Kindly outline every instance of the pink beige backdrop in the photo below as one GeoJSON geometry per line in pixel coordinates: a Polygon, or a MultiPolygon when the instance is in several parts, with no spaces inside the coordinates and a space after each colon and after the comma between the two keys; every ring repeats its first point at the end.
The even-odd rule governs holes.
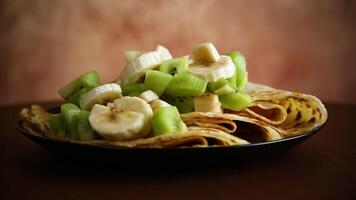
{"type": "Polygon", "coordinates": [[[0,0],[0,56],[1,60],[0,77],[1,105],[59,99],[56,90],[82,72],[95,68],[100,74],[104,82],[114,80],[125,65],[123,54],[127,49],[152,50],[158,43],[167,46],[175,56],[190,54],[193,45],[206,41],[212,41],[221,52],[240,50],[247,58],[250,80],[280,88],[314,94],[326,101],[352,103],[356,103],[355,87],[356,17],[356,1],[318,0],[259,0],[242,1],[216,0],[132,0],[128,1],[108,0],[64,0],[60,1],[38,0],[0,0]]]}

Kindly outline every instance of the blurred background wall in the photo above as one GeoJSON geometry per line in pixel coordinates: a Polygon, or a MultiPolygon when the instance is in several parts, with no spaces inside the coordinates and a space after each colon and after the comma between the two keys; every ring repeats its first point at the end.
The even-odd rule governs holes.
{"type": "Polygon", "coordinates": [[[0,63],[0,105],[4,105],[25,102],[35,102],[59,99],[56,90],[85,70],[96,69],[100,74],[103,81],[110,81],[116,78],[125,64],[123,54],[127,49],[152,50],[158,43],[167,46],[175,56],[190,54],[192,47],[196,44],[207,41],[213,42],[221,52],[239,50],[246,56],[250,80],[280,88],[314,94],[326,101],[356,103],[355,81],[356,67],[355,63],[356,43],[356,1],[340,0],[248,0],[244,1],[230,0],[129,0],[125,1],[113,0],[63,0],[59,1],[39,0],[0,0],[0,63]]]}

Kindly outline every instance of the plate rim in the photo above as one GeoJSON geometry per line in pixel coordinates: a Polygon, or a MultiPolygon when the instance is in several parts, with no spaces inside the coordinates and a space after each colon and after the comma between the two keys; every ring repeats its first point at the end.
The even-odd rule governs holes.
{"type": "MultiPolygon", "coordinates": [[[[268,141],[256,143],[252,143],[239,145],[223,146],[219,146],[197,147],[171,147],[167,148],[157,147],[127,147],[107,145],[98,145],[86,143],[79,143],[74,140],[61,140],[42,136],[33,134],[26,130],[23,126],[23,120],[18,118],[16,125],[16,129],[23,135],[27,137],[31,137],[35,137],[41,140],[71,145],[94,148],[102,149],[115,150],[138,150],[142,151],[149,150],[161,150],[159,151],[166,150],[192,150],[192,149],[196,150],[200,150],[204,149],[205,150],[210,149],[208,150],[217,149],[237,149],[252,148],[262,146],[276,145],[277,144],[285,143],[314,135],[314,134],[322,129],[326,123],[323,124],[305,133],[291,137],[268,141]]],[[[29,139],[33,141],[31,138],[29,139]]]]}

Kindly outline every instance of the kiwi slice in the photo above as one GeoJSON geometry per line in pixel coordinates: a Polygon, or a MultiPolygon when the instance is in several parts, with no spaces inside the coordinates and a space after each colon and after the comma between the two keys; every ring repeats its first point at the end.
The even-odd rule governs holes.
{"type": "Polygon", "coordinates": [[[90,87],[92,88],[98,86],[100,83],[100,81],[98,73],[95,71],[91,71],[81,75],[77,78],[66,85],[58,91],[59,94],[65,99],[66,99],[74,94],[74,93],[82,88],[87,87],[89,88],[90,87]]]}
{"type": "Polygon", "coordinates": [[[89,122],[89,118],[90,112],[88,111],[82,110],[79,115],[78,118],[78,139],[83,141],[87,140],[91,140],[95,139],[95,136],[94,131],[91,126],[89,122]]]}
{"type": "Polygon", "coordinates": [[[49,115],[49,117],[48,122],[51,130],[55,132],[58,136],[63,137],[65,136],[66,132],[66,128],[64,120],[62,115],[60,113],[58,114],[53,114],[49,115]]]}
{"type": "Polygon", "coordinates": [[[214,82],[209,82],[207,87],[209,91],[210,91],[218,95],[222,95],[230,93],[235,92],[234,86],[232,86],[232,85],[229,81],[224,78],[220,78],[218,81],[214,82]]]}
{"type": "Polygon", "coordinates": [[[156,135],[160,135],[168,133],[182,132],[186,132],[187,128],[183,121],[181,120],[180,115],[180,114],[175,106],[170,106],[166,107],[161,107],[155,110],[153,114],[152,122],[152,126],[154,134],[156,135]]]}
{"type": "Polygon", "coordinates": [[[189,56],[183,56],[185,57],[176,58],[169,60],[165,61],[160,64],[159,71],[169,74],[173,75],[177,73],[180,73],[185,72],[188,70],[189,60],[189,56]]]}
{"type": "Polygon", "coordinates": [[[231,93],[219,96],[219,100],[221,103],[223,108],[232,110],[237,111],[239,111],[246,107],[250,105],[252,101],[252,98],[248,95],[244,93],[240,92],[235,92],[237,93],[231,93]]]}
{"type": "Polygon", "coordinates": [[[169,84],[164,93],[170,96],[201,96],[205,92],[207,85],[208,82],[193,75],[188,73],[180,73],[174,75],[172,80],[169,84]]]}
{"type": "Polygon", "coordinates": [[[70,103],[66,103],[66,104],[61,105],[61,113],[63,117],[66,128],[68,132],[67,133],[69,138],[72,139],[78,139],[78,119],[81,111],[79,107],[75,105],[70,103]]]}
{"type": "Polygon", "coordinates": [[[147,70],[146,73],[144,84],[144,90],[150,90],[154,92],[159,96],[161,96],[169,84],[172,79],[172,75],[158,71],[152,70],[147,70]]]}
{"type": "Polygon", "coordinates": [[[82,88],[77,91],[71,96],[66,99],[67,104],[68,103],[71,103],[76,105],[79,106],[79,101],[81,97],[92,89],[94,88],[90,87],[84,87],[86,88],[82,88]]]}
{"type": "Polygon", "coordinates": [[[240,90],[241,90],[244,88],[248,81],[248,74],[246,68],[246,63],[245,59],[241,53],[239,52],[234,51],[227,54],[232,60],[235,65],[236,69],[233,77],[229,78],[228,81],[233,85],[235,89],[240,90]]]}
{"type": "Polygon", "coordinates": [[[247,71],[245,74],[241,73],[239,74],[243,74],[242,77],[237,76],[236,83],[236,88],[237,90],[241,90],[245,87],[248,82],[248,76],[247,71]]]}
{"type": "Polygon", "coordinates": [[[78,107],[70,103],[61,105],[61,113],[57,114],[53,114],[49,116],[48,122],[51,129],[60,137],[66,137],[72,139],[83,140],[92,140],[98,138],[91,126],[88,119],[90,114],[89,111],[80,110],[78,107]]]}
{"type": "Polygon", "coordinates": [[[213,92],[218,89],[224,86],[225,85],[230,84],[230,82],[224,78],[221,78],[215,82],[209,82],[207,86],[208,90],[212,92],[213,92]]]}
{"type": "Polygon", "coordinates": [[[227,84],[214,91],[215,94],[219,95],[223,95],[236,92],[236,90],[229,84],[227,84]]]}
{"type": "Polygon", "coordinates": [[[137,96],[143,92],[144,90],[144,84],[142,83],[136,83],[132,84],[126,84],[122,86],[123,95],[126,96],[137,96]]]}
{"type": "Polygon", "coordinates": [[[179,112],[183,114],[184,113],[188,113],[193,111],[194,109],[194,98],[191,96],[169,96],[165,95],[160,98],[165,101],[171,105],[175,106],[178,108],[179,112]]]}

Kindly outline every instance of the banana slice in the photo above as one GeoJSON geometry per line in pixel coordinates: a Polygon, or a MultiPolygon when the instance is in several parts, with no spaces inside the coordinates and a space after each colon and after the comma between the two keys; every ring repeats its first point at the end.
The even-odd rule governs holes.
{"type": "Polygon", "coordinates": [[[222,55],[219,60],[215,63],[208,63],[202,64],[198,63],[194,63],[189,66],[189,70],[192,74],[201,78],[209,82],[214,82],[221,78],[229,78],[233,76],[235,72],[236,68],[230,57],[222,55]]]}
{"type": "Polygon", "coordinates": [[[204,43],[194,47],[193,50],[192,58],[195,63],[213,63],[218,62],[218,61],[220,58],[220,56],[217,50],[213,44],[211,43],[204,43]]]}
{"type": "Polygon", "coordinates": [[[221,104],[217,95],[215,94],[210,93],[206,93],[203,95],[194,97],[194,110],[197,112],[207,112],[218,113],[222,113],[222,111],[221,104]]]}
{"type": "Polygon", "coordinates": [[[97,104],[92,108],[91,113],[89,117],[89,121],[93,129],[100,135],[105,138],[109,140],[115,140],[119,141],[135,139],[147,136],[151,129],[151,123],[153,112],[149,104],[143,100],[137,97],[131,97],[125,96],[105,106],[97,104]]]}
{"type": "Polygon", "coordinates": [[[157,51],[160,53],[162,60],[168,60],[172,59],[172,55],[170,53],[168,49],[161,45],[157,45],[156,50],[157,51]]]}
{"type": "Polygon", "coordinates": [[[126,62],[129,62],[133,60],[143,54],[144,53],[140,51],[128,50],[130,51],[125,51],[125,56],[126,62]]]}
{"type": "Polygon", "coordinates": [[[125,111],[119,112],[114,108],[101,105],[95,104],[92,109],[89,117],[89,121],[92,127],[97,133],[103,137],[108,140],[119,140],[119,141],[139,138],[145,135],[142,131],[146,125],[145,116],[144,114],[130,111],[125,111]]]}
{"type": "Polygon", "coordinates": [[[131,83],[135,83],[144,77],[146,70],[153,69],[162,62],[166,60],[172,59],[172,57],[168,49],[160,45],[158,45],[155,51],[148,52],[141,55],[135,58],[129,62],[127,64],[121,73],[120,78],[122,83],[124,84],[131,83]]]}
{"type": "Polygon", "coordinates": [[[147,119],[148,118],[151,118],[153,115],[152,109],[151,108],[147,102],[137,97],[134,97],[127,96],[117,99],[113,102],[115,105],[116,110],[120,111],[118,112],[125,111],[131,111],[141,113],[145,115],[147,119]]]}
{"type": "Polygon", "coordinates": [[[92,108],[94,104],[105,104],[114,100],[121,97],[122,95],[121,96],[122,91],[120,85],[113,83],[108,83],[110,84],[105,84],[94,88],[80,98],[79,102],[81,109],[88,110],[92,108]]]}
{"type": "Polygon", "coordinates": [[[133,111],[135,112],[144,114],[145,118],[145,125],[142,131],[142,135],[147,135],[151,129],[151,122],[153,114],[152,108],[150,106],[147,102],[137,97],[132,97],[126,96],[121,98],[114,101],[115,106],[116,110],[121,111],[133,111]]]}
{"type": "Polygon", "coordinates": [[[140,98],[144,100],[149,103],[150,102],[154,100],[159,99],[159,96],[154,92],[150,90],[148,90],[144,92],[139,95],[139,99],[140,98]]]}
{"type": "Polygon", "coordinates": [[[154,100],[149,103],[153,111],[154,111],[159,108],[162,107],[166,107],[171,106],[170,104],[164,101],[159,99],[156,99],[154,100]]]}

